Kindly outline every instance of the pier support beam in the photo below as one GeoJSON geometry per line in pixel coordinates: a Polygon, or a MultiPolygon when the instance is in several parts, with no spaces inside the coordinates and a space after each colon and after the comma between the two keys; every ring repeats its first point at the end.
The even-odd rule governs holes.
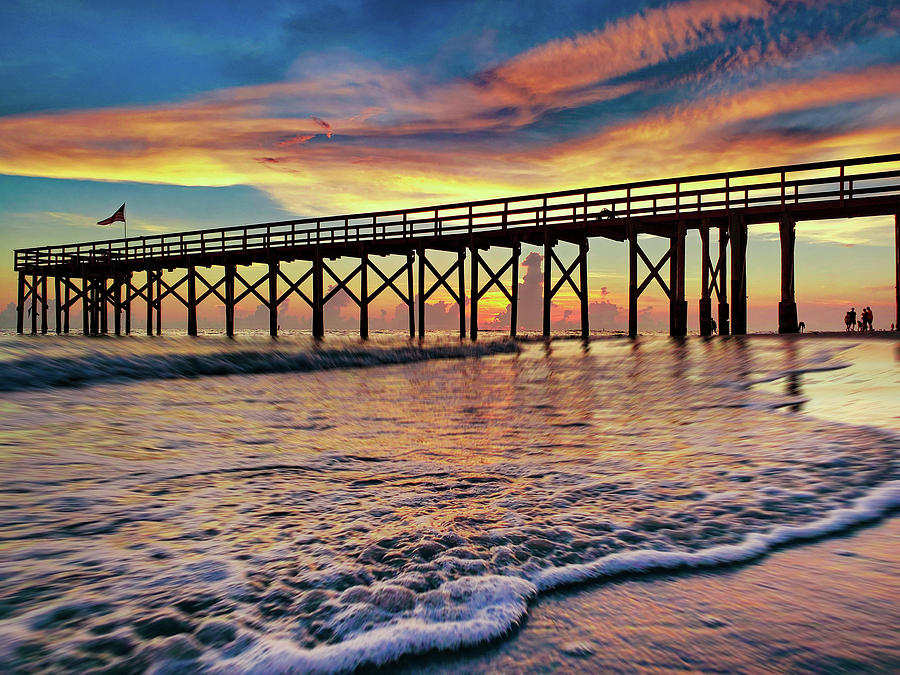
{"type": "Polygon", "coordinates": [[[113,300],[114,322],[114,332],[116,336],[120,336],[122,331],[122,318],[121,313],[122,307],[121,290],[122,280],[120,276],[116,275],[113,280],[113,300]]]}
{"type": "Polygon", "coordinates": [[[701,336],[710,336],[712,332],[712,313],[710,287],[710,281],[712,269],[709,252],[709,233],[710,229],[708,220],[704,219],[701,223],[699,230],[701,242],[701,297],[699,301],[699,330],[701,336]]]}
{"type": "MultiPolygon", "coordinates": [[[[278,333],[278,306],[279,302],[278,287],[278,279],[280,264],[276,261],[270,261],[268,264],[268,298],[269,320],[269,331],[270,337],[277,337],[278,333]]],[[[319,297],[321,300],[321,291],[319,297]]]]}
{"type": "Polygon", "coordinates": [[[107,283],[107,279],[105,277],[102,279],[98,279],[98,294],[99,298],[98,303],[98,310],[100,313],[100,319],[101,333],[105,335],[108,333],[108,323],[109,295],[107,283]]]}
{"type": "Polygon", "coordinates": [[[628,268],[629,282],[628,286],[629,296],[629,305],[628,312],[629,326],[628,333],[629,337],[633,338],[637,336],[638,328],[638,319],[637,315],[638,299],[637,266],[638,268],[637,234],[636,229],[630,221],[627,225],[628,243],[628,268]]]}
{"type": "Polygon", "coordinates": [[[781,300],[778,307],[779,327],[779,333],[795,333],[799,332],[797,309],[795,298],[795,274],[794,269],[796,232],[794,220],[785,214],[779,221],[779,227],[781,250],[781,300]]]}
{"type": "Polygon", "coordinates": [[[728,300],[728,255],[729,231],[727,223],[722,223],[719,227],[719,238],[718,242],[719,254],[717,267],[718,277],[718,314],[719,318],[718,331],[719,335],[730,335],[730,308],[728,300]]]}
{"type": "Polygon", "coordinates": [[[367,251],[362,251],[360,255],[361,260],[360,271],[360,296],[359,300],[360,316],[360,339],[367,340],[369,336],[369,304],[368,281],[369,258],[367,251]]]}
{"type": "Polygon", "coordinates": [[[32,275],[31,288],[31,335],[37,335],[37,304],[38,282],[38,278],[36,274],[32,275]]]}
{"type": "Polygon", "coordinates": [[[670,335],[676,337],[682,337],[687,335],[687,303],[685,299],[685,261],[686,227],[684,222],[679,222],[676,227],[675,236],[670,238],[670,259],[669,263],[670,271],[670,335]]]}
{"type": "Polygon", "coordinates": [[[324,337],[324,313],[323,290],[324,281],[323,274],[323,260],[320,252],[316,251],[313,261],[313,266],[312,270],[313,276],[312,282],[313,286],[312,319],[312,329],[313,337],[319,339],[324,337]]]}
{"type": "Polygon", "coordinates": [[[197,320],[197,304],[196,283],[197,275],[195,265],[189,265],[187,271],[187,308],[188,322],[187,331],[189,336],[196,336],[198,331],[197,320]]]}
{"type": "Polygon", "coordinates": [[[521,244],[517,242],[513,245],[512,266],[511,302],[510,313],[510,337],[515,338],[517,334],[518,322],[518,298],[519,276],[519,262],[521,251],[521,244]]]}
{"type": "Polygon", "coordinates": [[[131,304],[133,291],[132,280],[132,272],[128,272],[124,279],[126,291],[123,307],[124,319],[124,331],[125,335],[130,335],[131,331],[131,304]]]}
{"type": "Polygon", "coordinates": [[[409,332],[410,338],[415,337],[416,333],[415,321],[413,272],[415,253],[411,251],[407,253],[407,262],[406,266],[407,272],[407,298],[409,325],[409,332]]]}
{"type": "Polygon", "coordinates": [[[471,257],[470,269],[471,277],[471,281],[470,286],[471,290],[470,325],[470,339],[476,342],[478,331],[478,311],[479,287],[478,272],[480,257],[477,246],[473,242],[470,247],[471,257]]]}
{"type": "Polygon", "coordinates": [[[41,280],[41,333],[46,335],[48,331],[48,283],[46,275],[42,275],[41,280]]]}
{"type": "Polygon", "coordinates": [[[732,304],[731,321],[731,332],[736,335],[743,335],[747,333],[747,288],[746,269],[747,225],[741,213],[732,213],[729,220],[729,236],[731,247],[731,300],[732,304]]]}
{"type": "Polygon", "coordinates": [[[226,263],[224,266],[225,303],[224,301],[226,328],[226,333],[227,337],[234,337],[235,282],[235,264],[226,263]]]}
{"type": "Polygon", "coordinates": [[[24,331],[24,323],[25,309],[26,293],[25,295],[26,281],[25,272],[20,270],[18,274],[17,297],[16,313],[17,319],[17,324],[16,332],[21,335],[24,331]]]}
{"type": "Polygon", "coordinates": [[[60,276],[54,276],[55,306],[54,308],[55,312],[55,331],[57,335],[62,334],[62,286],[60,276]]]}
{"type": "Polygon", "coordinates": [[[71,279],[66,276],[64,286],[63,327],[64,334],[68,334],[70,330],[70,319],[71,297],[71,279]]]}
{"type": "Polygon", "coordinates": [[[896,275],[895,284],[896,306],[896,320],[894,324],[895,330],[900,331],[900,213],[895,214],[895,259],[896,275]]]}
{"type": "Polygon", "coordinates": [[[466,338],[466,316],[465,303],[466,299],[464,266],[465,258],[465,251],[461,249],[458,253],[458,261],[459,309],[459,323],[460,339],[466,338]]]}
{"type": "Polygon", "coordinates": [[[552,266],[553,242],[550,231],[545,224],[544,237],[543,278],[543,337],[548,338],[551,333],[552,282],[552,266]]]}
{"type": "Polygon", "coordinates": [[[84,335],[90,335],[91,297],[92,288],[87,278],[82,273],[81,284],[81,292],[80,296],[81,300],[82,316],[82,329],[84,335]]]}
{"type": "MultiPolygon", "coordinates": [[[[517,284],[518,280],[518,264],[521,244],[517,241],[511,245],[511,253],[509,258],[497,271],[493,270],[481,256],[477,247],[473,245],[471,249],[472,254],[471,267],[472,280],[471,293],[471,327],[470,336],[473,341],[477,339],[477,311],[478,301],[495,285],[505,296],[510,303],[511,311],[511,317],[517,317],[517,312],[515,308],[518,298],[517,284]],[[482,286],[479,281],[479,266],[484,270],[488,278],[486,283],[482,286]],[[511,272],[509,288],[503,283],[502,278],[509,268],[511,272]]],[[[464,294],[457,296],[451,292],[463,308],[465,299],[464,294]]],[[[510,332],[511,336],[515,336],[515,324],[511,323],[510,332]]],[[[461,258],[457,264],[462,265],[461,258]]]]}
{"type": "Polygon", "coordinates": [[[148,336],[153,336],[153,322],[154,300],[154,294],[153,290],[154,286],[155,276],[153,270],[147,270],[146,275],[147,278],[145,291],[146,295],[146,313],[147,323],[146,330],[148,336]]]}

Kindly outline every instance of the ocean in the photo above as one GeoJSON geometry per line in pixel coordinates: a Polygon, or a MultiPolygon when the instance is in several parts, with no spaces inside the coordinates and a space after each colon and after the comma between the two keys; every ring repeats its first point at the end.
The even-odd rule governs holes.
{"type": "MultiPolygon", "coordinates": [[[[686,605],[734,565],[763,570],[772,551],[820,542],[890,516],[900,505],[900,345],[896,340],[765,336],[675,340],[659,337],[514,342],[488,333],[476,345],[436,333],[423,343],[386,332],[363,344],[351,335],[329,335],[321,344],[298,332],[276,340],[245,332],[232,341],[220,335],[107,338],[0,335],[0,666],[2,672],[334,672],[382,667],[440,671],[542,671],[553,668],[591,671],[601,654],[623,672],[658,667],[612,641],[636,610],[620,597],[632,579],[672,574],[686,605]],[[552,639],[566,621],[588,627],[575,642],[552,639]],[[569,608],[547,624],[531,619],[562,599],[569,608]],[[615,617],[599,611],[619,594],[615,617]]],[[[686,629],[663,626],[640,637],[647,650],[664,637],[690,642],[686,629]]],[[[722,668],[755,670],[751,651],[745,664],[732,655],[722,668]]],[[[748,583],[747,595],[763,594],[773,574],[748,583]]],[[[895,547],[887,579],[899,580],[895,547]]]]}

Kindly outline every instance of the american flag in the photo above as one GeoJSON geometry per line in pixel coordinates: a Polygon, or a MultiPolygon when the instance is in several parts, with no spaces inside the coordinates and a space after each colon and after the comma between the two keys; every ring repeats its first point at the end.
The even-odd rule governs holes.
{"type": "Polygon", "coordinates": [[[115,222],[126,222],[125,213],[125,202],[115,212],[112,216],[97,222],[98,225],[110,225],[115,222]]]}

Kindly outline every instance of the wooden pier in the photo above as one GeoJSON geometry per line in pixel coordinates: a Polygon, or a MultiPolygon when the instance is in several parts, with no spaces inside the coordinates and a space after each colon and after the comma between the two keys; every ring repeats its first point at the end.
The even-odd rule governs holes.
{"type": "Polygon", "coordinates": [[[408,306],[410,335],[425,336],[425,300],[442,287],[459,306],[459,337],[466,337],[466,257],[470,279],[469,337],[478,338],[477,303],[495,285],[511,302],[511,334],[515,337],[518,311],[518,270],[522,243],[543,247],[543,334],[550,336],[550,309],[554,296],[568,283],[580,302],[582,336],[589,336],[587,257],[590,238],[600,237],[628,243],[629,335],[638,335],[638,299],[650,284],[657,283],[670,301],[670,335],[687,334],[688,302],[685,291],[686,231],[698,230],[701,243],[701,295],[698,306],[701,335],[711,334],[715,299],[719,334],[747,332],[747,281],[746,258],[748,227],[763,223],[778,223],[781,243],[781,300],[778,307],[780,333],[798,331],[794,278],[795,226],[803,220],[894,215],[898,327],[900,314],[900,154],[683,177],[443,205],[276,222],[152,236],[16,250],[15,269],[18,273],[17,331],[25,332],[26,309],[30,307],[30,333],[48,333],[48,279],[54,279],[56,333],[69,333],[71,308],[80,302],[84,335],[109,333],[108,314],[112,310],[112,333],[131,333],[134,303],[146,308],[146,333],[160,333],[162,300],[175,299],[187,308],[187,333],[197,335],[197,306],[213,297],[224,305],[226,333],[233,336],[235,305],[251,295],[269,310],[270,335],[278,335],[278,307],[294,295],[311,307],[313,335],[324,336],[324,305],[342,290],[360,307],[360,336],[368,337],[368,305],[383,292],[392,291],[408,306]],[[658,261],[651,260],[640,243],[647,236],[666,239],[669,247],[658,261]],[[509,252],[505,262],[494,270],[482,253],[496,247],[509,252]],[[579,251],[572,262],[565,263],[555,249],[561,241],[575,244],[579,251]],[[436,250],[456,253],[455,261],[443,269],[428,255],[436,250]],[[391,273],[378,264],[379,256],[401,256],[402,265],[391,273]],[[282,263],[304,261],[306,270],[293,279],[282,270],[282,263]],[[350,273],[341,277],[330,263],[347,258],[357,263],[350,273]],[[263,263],[268,272],[257,280],[247,279],[246,266],[263,263]],[[178,272],[175,284],[164,279],[163,271],[178,272]],[[349,286],[358,275],[359,294],[349,286]],[[419,292],[413,291],[416,266],[419,292]]]}

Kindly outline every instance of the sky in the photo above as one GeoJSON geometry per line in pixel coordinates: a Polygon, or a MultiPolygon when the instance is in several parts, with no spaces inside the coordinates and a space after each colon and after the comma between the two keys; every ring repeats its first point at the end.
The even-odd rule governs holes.
{"type": "MultiPolygon", "coordinates": [[[[547,191],[690,174],[900,152],[900,6],[894,1],[690,0],[654,2],[483,0],[288,2],[120,2],[65,0],[6,0],[0,8],[0,322],[9,321],[16,291],[11,259],[15,248],[120,237],[121,228],[94,225],[127,201],[129,236],[547,191]]],[[[894,218],[798,223],[797,294],[800,318],[811,328],[840,328],[848,306],[871,305],[877,327],[887,327],[894,310],[894,218]]],[[[627,320],[626,246],[594,239],[589,257],[589,288],[594,328],[624,328],[627,320]]],[[[748,252],[750,329],[776,329],[779,280],[777,226],[752,227],[748,252]]],[[[690,234],[687,255],[691,326],[696,328],[699,287],[699,238],[690,234]]],[[[525,299],[540,291],[539,250],[524,248],[519,274],[525,299]]],[[[641,296],[641,328],[664,328],[668,310],[661,294],[641,296]]],[[[506,298],[494,292],[485,298],[479,320],[484,327],[501,327],[508,314],[506,298]]],[[[406,324],[396,297],[383,297],[373,315],[373,327],[406,324]]],[[[574,296],[562,295],[553,309],[555,327],[577,326],[574,296]]],[[[353,326],[357,310],[336,296],[325,326],[353,326]]],[[[435,325],[456,326],[456,310],[438,293],[429,309],[435,325]]],[[[285,313],[284,324],[304,326],[309,314],[296,300],[285,313]]],[[[262,320],[251,302],[239,310],[238,327],[262,320]]],[[[221,307],[201,306],[201,322],[220,322],[221,307]]],[[[166,309],[167,322],[184,322],[181,308],[166,309]]],[[[526,323],[540,320],[520,309],[526,323]]]]}

